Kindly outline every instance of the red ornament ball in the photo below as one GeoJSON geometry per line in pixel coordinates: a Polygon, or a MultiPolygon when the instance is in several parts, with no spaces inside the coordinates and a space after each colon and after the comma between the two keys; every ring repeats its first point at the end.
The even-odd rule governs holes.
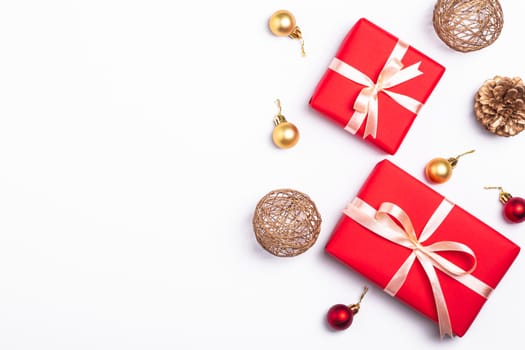
{"type": "Polygon", "coordinates": [[[327,320],[329,325],[333,328],[337,330],[343,330],[348,328],[352,324],[353,318],[353,313],[350,308],[346,305],[342,304],[336,304],[330,308],[327,314],[327,320]]]}
{"type": "Polygon", "coordinates": [[[504,215],[510,222],[517,223],[525,221],[525,199],[518,197],[512,197],[505,203],[504,208],[504,215]]]}

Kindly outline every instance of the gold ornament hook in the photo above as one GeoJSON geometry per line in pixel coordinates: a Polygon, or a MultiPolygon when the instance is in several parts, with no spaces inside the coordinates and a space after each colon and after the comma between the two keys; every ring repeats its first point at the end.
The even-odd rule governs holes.
{"type": "Polygon", "coordinates": [[[455,157],[452,157],[447,160],[453,168],[457,165],[459,158],[465,155],[470,154],[475,152],[475,150],[472,150],[465,152],[455,157]]]}
{"type": "Polygon", "coordinates": [[[484,186],[484,189],[496,189],[502,191],[504,191],[502,187],[496,186],[484,186]]]}
{"type": "Polygon", "coordinates": [[[280,99],[276,99],[276,101],[275,102],[279,110],[278,114],[280,114],[278,115],[282,114],[282,108],[281,104],[280,99]]]}
{"type": "Polygon", "coordinates": [[[361,302],[368,291],[368,288],[369,287],[365,286],[361,295],[357,303],[350,305],[349,308],[352,312],[354,314],[355,314],[359,311],[361,302]]]}
{"type": "Polygon", "coordinates": [[[286,118],[282,115],[282,108],[281,104],[280,99],[276,99],[276,101],[275,102],[279,110],[277,115],[275,116],[274,121],[274,125],[276,126],[280,124],[281,123],[286,122],[286,118]]]}
{"type": "Polygon", "coordinates": [[[508,202],[512,197],[513,196],[509,193],[503,190],[503,188],[499,186],[485,186],[484,189],[496,189],[500,191],[499,196],[499,198],[500,202],[504,204],[508,202]]]}
{"type": "Polygon", "coordinates": [[[304,40],[302,36],[302,33],[299,27],[297,25],[293,30],[288,36],[289,37],[292,39],[295,39],[300,41],[301,47],[301,54],[304,58],[306,55],[306,54],[304,46],[304,40]]]}

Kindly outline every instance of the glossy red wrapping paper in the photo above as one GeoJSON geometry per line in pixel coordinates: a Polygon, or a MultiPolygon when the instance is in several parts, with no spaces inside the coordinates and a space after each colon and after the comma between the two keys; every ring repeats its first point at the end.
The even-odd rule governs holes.
{"type": "MultiPolygon", "coordinates": [[[[335,57],[341,60],[362,72],[375,82],[399,39],[367,20],[362,18],[353,26],[342,43],[335,57]]],[[[363,86],[327,68],[324,75],[319,82],[310,100],[310,106],[326,117],[344,128],[352,116],[354,103],[363,86]]],[[[403,107],[383,92],[378,92],[378,123],[376,139],[369,135],[364,139],[392,155],[396,152],[414,121],[416,114],[403,107]]],[[[422,103],[426,102],[446,69],[443,66],[410,46],[400,62],[406,67],[421,61],[419,68],[423,74],[391,88],[388,90],[408,96],[422,103]]],[[[354,137],[362,138],[365,122],[354,137]]]]}
{"type": "MultiPolygon", "coordinates": [[[[410,250],[389,241],[363,227],[352,219],[343,214],[326,246],[327,252],[354,270],[363,275],[383,289],[410,254],[410,250]]],[[[508,239],[455,204],[452,210],[434,233],[424,244],[440,241],[455,241],[468,245],[475,253],[477,260],[477,267],[471,274],[494,289],[505,274],[519,253],[520,248],[508,239]]],[[[396,204],[408,214],[418,235],[444,197],[387,160],[384,160],[377,164],[356,196],[377,209],[382,202],[391,202],[396,204]]],[[[437,269],[438,277],[446,302],[454,334],[460,336],[464,335],[487,300],[437,269]]],[[[405,282],[395,297],[437,322],[436,308],[429,280],[417,260],[412,266],[405,282]]],[[[463,268],[472,262],[463,255],[450,252],[440,254],[455,264],[463,268]]]]}

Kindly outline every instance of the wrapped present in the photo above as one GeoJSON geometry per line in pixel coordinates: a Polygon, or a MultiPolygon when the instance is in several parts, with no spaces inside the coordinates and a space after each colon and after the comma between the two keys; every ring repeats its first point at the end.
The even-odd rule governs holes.
{"type": "Polygon", "coordinates": [[[387,160],[382,160],[373,170],[355,198],[345,209],[326,246],[327,252],[366,277],[389,293],[438,323],[441,335],[464,335],[488,298],[492,290],[496,287],[519,253],[519,247],[487,225],[387,160]]]}
{"type": "Polygon", "coordinates": [[[397,151],[420,109],[426,101],[445,71],[444,67],[394,36],[367,20],[361,18],[349,32],[316,88],[310,101],[311,107],[341,126],[352,134],[356,134],[392,155],[397,151]]]}

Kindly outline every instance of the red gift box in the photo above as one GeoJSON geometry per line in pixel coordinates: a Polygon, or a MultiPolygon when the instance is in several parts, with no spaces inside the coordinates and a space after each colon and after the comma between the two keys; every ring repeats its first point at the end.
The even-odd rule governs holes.
{"type": "Polygon", "coordinates": [[[387,160],[382,160],[374,169],[360,190],[356,198],[346,209],[326,246],[326,251],[391,294],[439,324],[441,335],[464,335],[481,309],[491,291],[496,287],[519,253],[521,248],[458,206],[453,204],[436,192],[387,160]],[[413,233],[417,238],[409,236],[410,225],[413,225],[413,233]],[[439,306],[439,300],[445,304],[439,306]]]}
{"type": "Polygon", "coordinates": [[[342,43],[335,57],[317,86],[310,101],[310,106],[354,134],[358,135],[392,155],[397,151],[421,107],[426,101],[445,71],[444,67],[412,47],[407,45],[391,34],[365,19],[360,19],[351,29],[342,43]]]}

